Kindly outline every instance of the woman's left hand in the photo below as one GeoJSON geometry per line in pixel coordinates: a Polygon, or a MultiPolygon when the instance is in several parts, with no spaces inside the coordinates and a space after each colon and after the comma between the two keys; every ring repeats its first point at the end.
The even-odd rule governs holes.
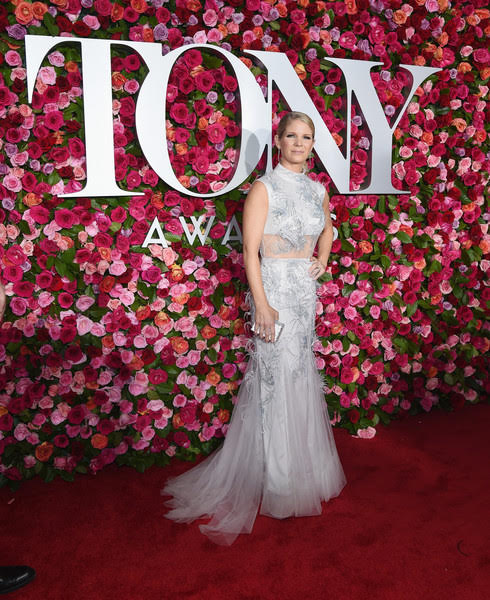
{"type": "Polygon", "coordinates": [[[310,260],[312,264],[309,269],[309,272],[312,278],[317,279],[326,272],[326,265],[323,264],[319,259],[315,257],[311,257],[310,260]]]}

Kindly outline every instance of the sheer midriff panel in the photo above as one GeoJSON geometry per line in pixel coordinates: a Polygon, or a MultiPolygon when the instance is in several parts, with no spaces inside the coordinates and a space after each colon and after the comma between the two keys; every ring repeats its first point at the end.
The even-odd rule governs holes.
{"type": "Polygon", "coordinates": [[[265,258],[310,258],[312,254],[317,241],[317,235],[303,235],[301,240],[302,244],[294,243],[278,234],[264,234],[261,242],[260,251],[261,256],[265,258]]]}

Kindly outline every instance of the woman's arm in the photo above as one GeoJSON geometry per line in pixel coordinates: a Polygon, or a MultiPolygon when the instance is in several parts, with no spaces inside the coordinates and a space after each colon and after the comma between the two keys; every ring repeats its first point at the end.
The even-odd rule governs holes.
{"type": "Polygon", "coordinates": [[[266,297],[261,276],[259,254],[259,249],[267,217],[268,207],[268,199],[266,187],[260,182],[255,182],[249,192],[245,202],[243,214],[243,252],[246,274],[255,305],[255,333],[267,341],[274,341],[275,322],[280,314],[270,306],[266,297]]]}
{"type": "Polygon", "coordinates": [[[310,274],[316,279],[321,276],[325,272],[329,257],[333,241],[333,227],[329,207],[329,197],[327,191],[325,193],[323,204],[323,208],[325,215],[325,225],[318,241],[318,258],[312,258],[313,265],[310,268],[310,274]]]}

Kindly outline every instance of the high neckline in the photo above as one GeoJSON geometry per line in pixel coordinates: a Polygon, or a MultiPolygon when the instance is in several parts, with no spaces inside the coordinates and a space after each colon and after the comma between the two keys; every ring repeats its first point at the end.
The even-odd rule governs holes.
{"type": "Polygon", "coordinates": [[[276,166],[274,170],[281,174],[288,176],[288,175],[291,176],[295,178],[300,178],[304,177],[304,173],[303,172],[299,172],[293,171],[292,170],[285,167],[279,162],[276,166]]]}

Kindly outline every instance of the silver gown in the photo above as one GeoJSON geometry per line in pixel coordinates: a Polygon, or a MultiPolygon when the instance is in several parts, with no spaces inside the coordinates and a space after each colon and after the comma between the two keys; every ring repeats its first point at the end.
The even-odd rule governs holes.
{"type": "MultiPolygon", "coordinates": [[[[323,200],[325,191],[322,185],[279,164],[273,171],[260,179],[268,192],[268,213],[260,249],[262,282],[269,304],[279,312],[279,320],[285,325],[278,342],[268,343],[253,337],[249,363],[238,393],[230,424],[223,445],[200,464],[181,475],[168,481],[161,494],[174,496],[166,504],[172,509],[164,516],[179,522],[189,522],[201,517],[209,517],[211,521],[200,526],[201,531],[217,544],[231,544],[239,534],[251,532],[257,513],[279,518],[321,514],[321,503],[339,494],[346,482],[336,449],[323,392],[323,383],[315,364],[312,347],[315,337],[316,282],[309,274],[310,258],[324,226],[323,200]]],[[[251,301],[252,321],[254,309],[251,301]]]]}

